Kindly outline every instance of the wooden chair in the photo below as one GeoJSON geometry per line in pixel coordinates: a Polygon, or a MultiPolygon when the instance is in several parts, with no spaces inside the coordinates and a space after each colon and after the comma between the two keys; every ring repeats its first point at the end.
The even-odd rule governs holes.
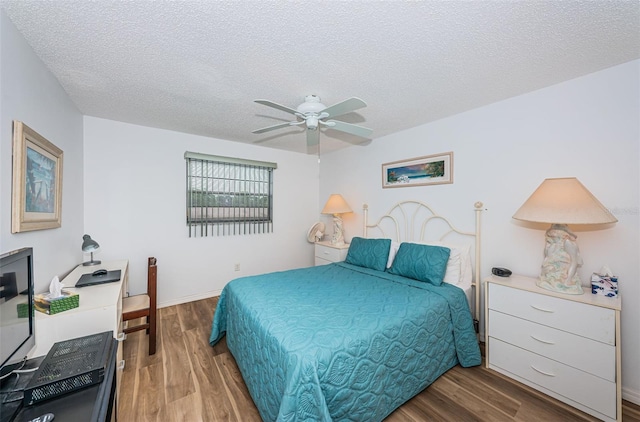
{"type": "Polygon", "coordinates": [[[144,329],[149,337],[149,355],[155,354],[156,350],[156,323],[157,309],[156,305],[157,283],[157,260],[153,257],[148,257],[148,278],[147,293],[123,298],[123,321],[128,321],[145,317],[145,323],[132,326],[128,325],[124,330],[126,334],[144,329]]]}

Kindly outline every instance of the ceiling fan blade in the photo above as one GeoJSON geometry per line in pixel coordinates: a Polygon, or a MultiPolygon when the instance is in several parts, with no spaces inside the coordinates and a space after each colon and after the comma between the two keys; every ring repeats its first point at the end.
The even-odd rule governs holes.
{"type": "Polygon", "coordinates": [[[254,102],[284,111],[295,115],[300,113],[296,110],[277,103],[268,100],[264,100],[258,99],[260,100],[254,100],[254,102]]]}
{"type": "Polygon", "coordinates": [[[297,124],[297,122],[285,122],[287,123],[282,123],[266,127],[252,131],[252,133],[257,134],[258,134],[278,129],[290,126],[297,124]]]}
{"type": "Polygon", "coordinates": [[[368,128],[340,121],[332,120],[324,122],[327,127],[337,130],[355,135],[361,137],[365,138],[369,138],[373,132],[373,130],[368,128]]]}
{"type": "Polygon", "coordinates": [[[328,117],[332,117],[341,115],[366,107],[366,103],[362,100],[356,97],[353,97],[328,107],[321,111],[324,113],[328,113],[328,117]]]}
{"type": "Polygon", "coordinates": [[[316,146],[319,142],[319,132],[321,132],[317,129],[313,130],[308,130],[306,131],[307,135],[307,146],[309,147],[316,146]]]}

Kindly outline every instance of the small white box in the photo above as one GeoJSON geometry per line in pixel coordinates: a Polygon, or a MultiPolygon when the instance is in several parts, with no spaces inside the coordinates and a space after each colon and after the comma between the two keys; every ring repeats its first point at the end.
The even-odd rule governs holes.
{"type": "Polygon", "coordinates": [[[591,279],[592,293],[609,297],[617,297],[618,293],[618,278],[615,276],[610,276],[602,275],[597,273],[593,273],[591,279]]]}

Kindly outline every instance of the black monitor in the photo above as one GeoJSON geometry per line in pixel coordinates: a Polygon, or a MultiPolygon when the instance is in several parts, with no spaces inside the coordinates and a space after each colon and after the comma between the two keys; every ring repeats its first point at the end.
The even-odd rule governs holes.
{"type": "Polygon", "coordinates": [[[11,371],[25,360],[28,354],[35,345],[35,327],[33,297],[34,293],[33,268],[33,251],[32,247],[28,247],[5,253],[0,256],[0,376],[4,375],[11,371]]]}

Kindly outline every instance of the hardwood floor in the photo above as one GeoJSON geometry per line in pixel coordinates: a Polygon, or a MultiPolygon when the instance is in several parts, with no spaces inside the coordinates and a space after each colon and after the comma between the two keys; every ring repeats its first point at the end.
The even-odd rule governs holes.
{"type": "MultiPolygon", "coordinates": [[[[224,340],[212,348],[208,343],[213,314],[218,298],[211,298],[185,304],[159,309],[158,328],[158,347],[155,355],[148,357],[148,343],[144,331],[129,334],[124,344],[124,352],[126,361],[119,398],[118,417],[120,422],[160,421],[164,422],[235,421],[261,421],[258,412],[250,397],[234,359],[229,352],[224,340]]],[[[418,395],[391,414],[384,422],[453,421],[595,421],[592,417],[483,367],[467,368],[455,367],[418,395]]],[[[640,422],[640,406],[624,401],[623,406],[623,421],[628,422],[640,422]]]]}

